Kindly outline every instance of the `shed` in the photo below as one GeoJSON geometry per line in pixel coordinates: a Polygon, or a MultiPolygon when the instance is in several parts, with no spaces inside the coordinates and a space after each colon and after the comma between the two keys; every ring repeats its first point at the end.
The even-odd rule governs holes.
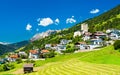
{"type": "Polygon", "coordinates": [[[24,63],[23,69],[24,73],[28,73],[33,72],[33,64],[29,63],[25,64],[24,63]]]}

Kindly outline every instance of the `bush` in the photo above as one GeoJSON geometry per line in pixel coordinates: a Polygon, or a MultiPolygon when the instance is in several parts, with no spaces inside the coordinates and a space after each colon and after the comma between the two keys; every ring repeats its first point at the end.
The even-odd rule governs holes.
{"type": "Polygon", "coordinates": [[[35,63],[35,61],[33,60],[31,60],[30,63],[35,63]]]}
{"type": "Polygon", "coordinates": [[[19,59],[16,59],[16,62],[19,63],[17,64],[22,63],[22,59],[21,58],[17,58],[19,59]]]}
{"type": "Polygon", "coordinates": [[[4,64],[3,69],[4,67],[4,71],[10,70],[15,68],[14,64],[10,63],[6,64],[4,64]]]}
{"type": "Polygon", "coordinates": [[[29,63],[35,63],[35,61],[33,60],[28,59],[24,62],[29,63]]]}
{"type": "Polygon", "coordinates": [[[43,57],[46,58],[50,58],[55,57],[56,54],[54,50],[50,50],[50,52],[43,54],[43,57]]]}
{"type": "Polygon", "coordinates": [[[0,65],[0,72],[3,71],[7,71],[15,68],[14,64],[12,63],[6,63],[8,64],[4,64],[0,65]]]}
{"type": "Polygon", "coordinates": [[[73,53],[76,49],[74,45],[75,44],[69,44],[66,46],[66,50],[61,52],[65,53],[73,53]]]}
{"type": "Polygon", "coordinates": [[[114,44],[113,45],[115,50],[116,50],[120,49],[120,40],[116,40],[114,44]]]}
{"type": "Polygon", "coordinates": [[[0,72],[3,71],[4,71],[3,66],[5,65],[0,65],[0,72]]]}
{"type": "Polygon", "coordinates": [[[23,59],[27,59],[29,57],[26,55],[21,55],[19,56],[23,59]]]}
{"type": "Polygon", "coordinates": [[[36,65],[34,60],[27,59],[25,62],[28,63],[33,63],[34,67],[36,65]]]}

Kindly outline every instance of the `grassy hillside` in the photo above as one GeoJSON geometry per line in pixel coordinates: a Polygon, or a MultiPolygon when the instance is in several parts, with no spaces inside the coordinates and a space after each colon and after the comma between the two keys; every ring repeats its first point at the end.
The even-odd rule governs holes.
{"type": "MultiPolygon", "coordinates": [[[[40,75],[38,74],[43,75],[61,75],[59,74],[66,75],[91,75],[89,74],[98,75],[120,75],[120,54],[119,52],[114,50],[112,45],[107,47],[100,49],[102,50],[88,52],[76,53],[63,55],[59,55],[53,58],[48,58],[48,59],[44,61],[40,61],[40,60],[35,62],[37,67],[35,69],[36,72],[31,73],[29,74],[25,74],[28,75],[40,75]]],[[[8,74],[23,75],[22,67],[20,66],[23,64],[18,64],[15,66],[19,66],[15,69],[7,72],[1,72],[1,74],[8,74]]]]}
{"type": "Polygon", "coordinates": [[[66,75],[91,75],[89,74],[98,75],[119,75],[120,73],[120,66],[112,65],[98,64],[94,64],[86,62],[75,60],[68,60],[70,61],[62,62],[54,63],[45,65],[43,70],[42,68],[40,71],[29,74],[30,75],[61,75],[59,74],[66,75]]]}
{"type": "Polygon", "coordinates": [[[92,63],[96,63],[100,64],[98,63],[105,64],[111,64],[120,65],[120,52],[115,50],[114,49],[111,45],[110,47],[106,47],[99,51],[92,52],[89,56],[82,58],[80,58],[80,60],[85,61],[92,63]]]}

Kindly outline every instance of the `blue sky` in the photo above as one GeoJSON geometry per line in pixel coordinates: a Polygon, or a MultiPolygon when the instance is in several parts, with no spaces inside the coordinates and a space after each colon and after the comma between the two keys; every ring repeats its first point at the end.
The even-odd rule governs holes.
{"type": "Polygon", "coordinates": [[[0,42],[11,42],[9,43],[17,42],[30,39],[34,34],[45,31],[51,29],[61,29],[68,28],[86,19],[99,15],[104,12],[109,10],[114,7],[120,4],[120,1],[118,0],[1,0],[0,3],[0,42]]]}

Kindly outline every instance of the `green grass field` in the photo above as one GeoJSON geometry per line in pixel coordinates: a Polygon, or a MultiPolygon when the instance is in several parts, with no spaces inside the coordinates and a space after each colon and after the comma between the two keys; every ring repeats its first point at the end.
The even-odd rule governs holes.
{"type": "MultiPolygon", "coordinates": [[[[76,53],[63,55],[59,55],[53,58],[48,59],[44,61],[36,61],[36,66],[38,66],[34,68],[35,70],[35,72],[27,74],[24,74],[27,75],[120,75],[120,52],[114,50],[112,46],[108,46],[110,47],[106,47],[98,51],[84,52],[80,53],[76,53]]],[[[11,71],[3,72],[0,73],[0,75],[7,75],[12,74],[10,75],[14,74],[12,75],[16,74],[17,75],[23,75],[22,68],[20,67],[22,64],[19,64],[15,66],[19,66],[15,69],[11,71]]]]}

